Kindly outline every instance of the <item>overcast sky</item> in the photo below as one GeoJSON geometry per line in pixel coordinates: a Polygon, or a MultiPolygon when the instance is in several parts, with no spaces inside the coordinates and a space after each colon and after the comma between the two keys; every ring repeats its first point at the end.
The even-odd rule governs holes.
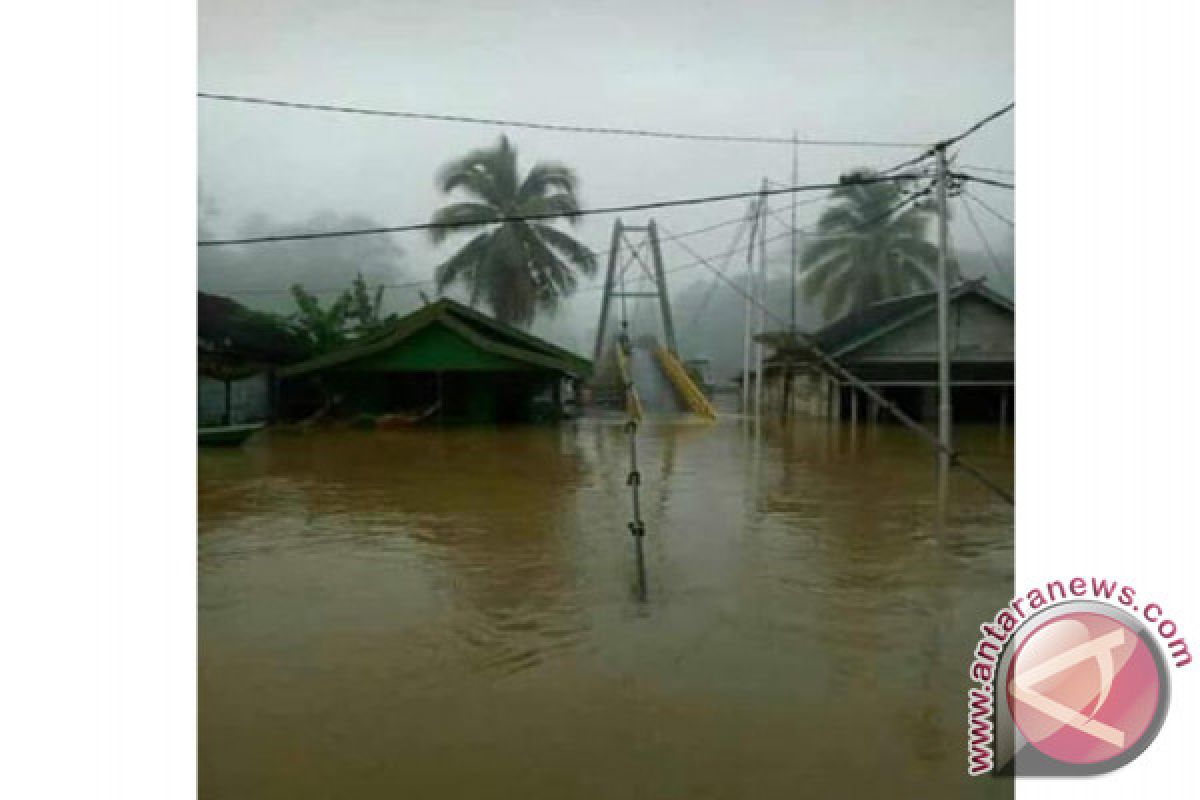
{"type": "MultiPolygon", "coordinates": [[[[954,133],[1013,99],[1013,4],[999,0],[773,0],[769,2],[585,2],[357,0],[199,0],[200,90],[313,102],[563,123],[735,134],[929,142],[954,133]]],[[[370,217],[388,225],[423,221],[444,201],[433,185],[436,167],[499,136],[499,128],[277,109],[199,100],[199,180],[216,210],[215,233],[231,234],[253,213],[290,225],[323,212],[370,217]]],[[[790,180],[791,146],[686,142],[510,129],[525,168],[538,160],[561,160],[579,171],[584,206],[599,206],[754,189],[763,178],[790,180]]],[[[827,182],[851,166],[890,166],[918,150],[802,146],[799,157],[800,182],[827,182]]],[[[964,142],[959,163],[1006,168],[1013,167],[1011,114],[964,142]]],[[[742,215],[745,205],[738,201],[655,213],[666,230],[688,230],[742,215]]],[[[435,250],[417,233],[393,237],[404,252],[404,275],[424,279],[451,246],[435,250]]],[[[612,217],[593,217],[578,228],[579,235],[597,250],[606,249],[612,217]]],[[[702,255],[726,250],[732,227],[689,241],[702,255]]],[[[995,247],[1008,249],[1012,230],[983,213],[976,214],[995,247]]],[[[973,191],[1007,216],[1012,213],[1012,193],[980,186],[973,191]]],[[[952,229],[956,244],[979,251],[978,237],[959,213],[952,229]]],[[[691,259],[670,243],[663,249],[668,265],[691,259]]],[[[821,205],[801,209],[801,224],[812,224],[821,205]]]]}

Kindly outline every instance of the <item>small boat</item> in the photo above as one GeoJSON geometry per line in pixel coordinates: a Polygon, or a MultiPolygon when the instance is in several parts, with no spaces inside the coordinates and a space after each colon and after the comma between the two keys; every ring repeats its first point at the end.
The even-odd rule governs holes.
{"type": "Polygon", "coordinates": [[[199,427],[199,446],[225,446],[230,447],[239,446],[252,435],[265,427],[265,422],[234,425],[199,427]]]}

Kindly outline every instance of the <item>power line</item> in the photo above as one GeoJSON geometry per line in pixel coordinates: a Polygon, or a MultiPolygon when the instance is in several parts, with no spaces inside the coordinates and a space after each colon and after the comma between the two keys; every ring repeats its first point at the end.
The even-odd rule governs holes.
{"type": "MultiPolygon", "coordinates": [[[[910,202],[914,202],[930,190],[925,190],[903,199],[876,217],[860,222],[840,232],[823,234],[799,228],[793,228],[781,219],[778,212],[767,207],[767,213],[778,221],[787,231],[764,239],[762,245],[801,233],[814,237],[827,238],[836,238],[854,235],[853,231],[872,225],[901,209],[910,202]]],[[[733,248],[715,256],[709,256],[710,259],[724,258],[723,269],[727,268],[729,260],[732,256],[741,251],[737,244],[743,229],[739,228],[738,235],[733,248]]],[[[697,310],[689,322],[689,326],[693,324],[701,311],[706,309],[718,283],[714,281],[697,310]]],[[[666,272],[680,271],[704,264],[703,260],[697,260],[666,272]]],[[[792,203],[793,208],[807,204],[807,202],[792,203]]],[[[668,236],[664,241],[673,241],[679,237],[668,236]]],[[[689,248],[685,248],[690,254],[695,255],[689,248]]]]}
{"type": "Polygon", "coordinates": [[[976,195],[968,190],[964,187],[962,191],[992,215],[1006,224],[1011,228],[1015,228],[1015,222],[1008,218],[993,208],[976,195]]]}
{"type": "Polygon", "coordinates": [[[362,229],[275,235],[229,239],[200,240],[198,246],[217,246],[320,239],[366,235],[376,235],[424,230],[447,229],[562,218],[572,219],[587,216],[649,210],[662,208],[698,205],[752,197],[762,194],[793,194],[798,192],[832,190],[848,185],[861,185],[911,179],[912,175],[863,176],[834,183],[812,184],[775,189],[759,190],[698,197],[578,210],[570,213],[555,212],[503,217],[473,221],[434,222],[362,229]]]}
{"type": "MultiPolygon", "coordinates": [[[[844,232],[827,234],[831,236],[842,236],[851,235],[853,231],[872,225],[901,210],[906,205],[915,201],[930,191],[926,190],[904,198],[879,215],[849,227],[844,232]]],[[[703,265],[712,267],[706,263],[705,257],[699,256],[690,248],[678,241],[684,237],[668,235],[663,241],[677,241],[683,249],[697,259],[664,271],[668,274],[682,271],[703,265]]],[[[793,232],[789,230],[783,233],[764,238],[760,244],[764,245],[792,236],[793,232]]],[[[707,259],[727,258],[742,251],[740,246],[721,253],[708,256],[707,259]]],[[[598,289],[603,287],[599,286],[594,288],[598,289]]]]}
{"type": "MultiPolygon", "coordinates": [[[[693,269],[704,264],[704,259],[698,259],[664,270],[664,274],[675,274],[693,269]]],[[[739,247],[716,254],[708,256],[709,259],[726,258],[732,255],[744,252],[743,248],[739,247]]],[[[598,291],[604,288],[603,284],[583,288],[576,291],[575,295],[592,291],[598,291]]],[[[788,232],[769,237],[765,241],[770,243],[792,235],[788,232]]],[[[677,241],[683,237],[676,236],[665,238],[661,241],[677,241]]]]}
{"type": "MultiPolygon", "coordinates": [[[[664,242],[672,241],[676,238],[686,238],[715,230],[742,222],[745,216],[725,220],[705,226],[662,238],[664,242]]],[[[264,287],[244,288],[232,288],[216,289],[212,293],[225,294],[287,294],[291,292],[291,287],[275,288],[264,287]]],[[[375,285],[391,289],[403,289],[436,284],[436,278],[425,279],[399,283],[384,283],[375,285]]],[[[347,291],[346,287],[328,287],[311,289],[305,286],[305,290],[311,294],[324,294],[347,291]]],[[[596,290],[603,288],[602,284],[596,283],[576,291],[581,292],[596,290]]],[[[598,258],[608,255],[611,251],[607,250],[593,251],[593,255],[598,258]]]]}
{"type": "Polygon", "coordinates": [[[965,196],[960,196],[959,200],[966,212],[969,220],[973,227],[996,271],[997,277],[1002,278],[1005,276],[1005,271],[1002,266],[977,220],[971,207],[965,196]]]}
{"type": "Polygon", "coordinates": [[[1015,171],[1012,169],[999,168],[976,165],[962,165],[962,168],[1007,175],[1014,175],[1015,171]]]}
{"type": "Polygon", "coordinates": [[[968,137],[976,132],[986,125],[998,118],[1013,110],[1015,106],[1015,102],[1010,102],[1008,105],[988,115],[957,135],[939,143],[939,146],[944,148],[954,144],[968,137]]]}
{"type": "Polygon", "coordinates": [[[202,99],[302,110],[430,121],[463,123],[562,132],[710,142],[769,144],[800,144],[813,146],[903,148],[924,147],[925,143],[875,140],[808,139],[762,136],[685,133],[645,129],[574,125],[419,112],[300,102],[239,95],[198,92],[197,96],[202,99]]]}
{"type": "Polygon", "coordinates": [[[992,179],[956,172],[949,172],[950,177],[967,181],[972,181],[1010,190],[1014,190],[1016,186],[1012,183],[999,181],[992,179]]]}
{"type": "Polygon", "coordinates": [[[934,155],[937,150],[946,148],[968,137],[992,121],[1009,112],[1015,107],[1015,103],[1011,102],[1009,104],[978,121],[960,133],[956,135],[937,143],[917,156],[902,162],[886,170],[881,174],[887,174],[917,164],[934,155]]]}

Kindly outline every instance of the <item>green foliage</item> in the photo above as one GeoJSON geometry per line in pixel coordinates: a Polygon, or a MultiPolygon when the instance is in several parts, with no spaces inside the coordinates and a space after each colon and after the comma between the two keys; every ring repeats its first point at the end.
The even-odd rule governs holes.
{"type": "Polygon", "coordinates": [[[390,319],[383,318],[382,313],[383,285],[377,286],[373,295],[369,290],[363,277],[360,272],[354,279],[350,293],[349,306],[346,313],[347,319],[357,320],[357,332],[361,335],[372,335],[380,330],[390,319]]]}
{"type": "MultiPolygon", "coordinates": [[[[806,294],[820,298],[825,318],[829,320],[883,299],[933,288],[938,249],[928,238],[928,225],[934,214],[927,205],[908,204],[901,210],[892,212],[907,196],[907,188],[900,180],[869,184],[845,185],[833,191],[830,197],[834,204],[823,212],[818,222],[818,237],[804,251],[802,265],[802,289],[806,294]]],[[[864,177],[874,175],[864,168],[847,177],[864,177]]]]}
{"type": "Polygon", "coordinates": [[[291,286],[291,292],[298,310],[292,317],[292,321],[301,333],[305,336],[315,353],[324,353],[337,348],[347,341],[346,328],[347,313],[351,302],[351,294],[345,291],[327,308],[322,308],[318,299],[298,284],[291,286]]]}
{"type": "Polygon", "coordinates": [[[503,135],[495,146],[476,150],[445,166],[438,175],[438,185],[444,193],[459,191],[471,199],[442,207],[432,216],[433,223],[459,223],[464,227],[431,229],[431,239],[437,245],[453,234],[477,228],[487,228],[467,241],[458,252],[435,269],[439,292],[456,283],[467,287],[473,307],[483,300],[501,322],[529,326],[539,311],[554,313],[561,299],[571,295],[577,286],[576,272],[593,276],[597,266],[595,256],[588,248],[547,221],[511,221],[496,225],[498,219],[541,214],[562,214],[571,225],[578,222],[577,178],[574,172],[561,164],[538,163],[521,179],[515,150],[503,135]]]}
{"type": "Polygon", "coordinates": [[[383,285],[377,286],[373,294],[362,276],[358,273],[349,289],[341,293],[328,308],[322,308],[318,298],[306,291],[302,285],[296,284],[290,288],[297,310],[290,318],[291,324],[300,331],[316,354],[325,353],[338,348],[350,341],[373,335],[395,319],[395,315],[382,316],[383,285]]]}

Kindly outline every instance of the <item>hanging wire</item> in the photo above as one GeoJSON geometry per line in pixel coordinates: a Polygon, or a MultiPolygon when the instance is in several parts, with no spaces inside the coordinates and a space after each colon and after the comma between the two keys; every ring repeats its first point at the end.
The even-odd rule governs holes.
{"type": "Polygon", "coordinates": [[[993,216],[1006,224],[1011,228],[1015,228],[1014,221],[1003,215],[965,187],[963,187],[963,193],[969,197],[987,211],[993,216]]]}
{"type": "Polygon", "coordinates": [[[201,99],[301,110],[430,121],[467,123],[481,125],[575,133],[709,142],[854,147],[904,148],[922,147],[924,143],[899,141],[830,139],[718,134],[706,134],[601,126],[589,126],[536,122],[398,110],[390,110],[338,105],[310,103],[240,95],[198,92],[197,96],[201,99]]]}
{"type": "Polygon", "coordinates": [[[1004,279],[1006,271],[1003,268],[990,243],[984,233],[975,216],[970,203],[965,196],[960,196],[958,199],[966,212],[967,216],[986,252],[993,266],[998,278],[1004,279]]]}

